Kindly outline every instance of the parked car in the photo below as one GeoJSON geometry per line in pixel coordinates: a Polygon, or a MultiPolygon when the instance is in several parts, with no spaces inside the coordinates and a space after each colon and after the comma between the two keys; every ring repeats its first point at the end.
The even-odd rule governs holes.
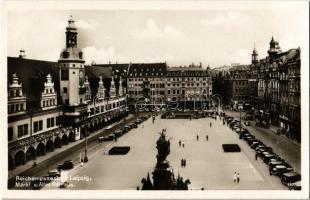
{"type": "Polygon", "coordinates": [[[259,145],[255,148],[255,151],[267,151],[272,152],[273,151],[272,148],[267,146],[263,144],[259,145]]]}
{"type": "Polygon", "coordinates": [[[61,170],[65,170],[72,169],[74,166],[72,160],[67,160],[62,164],[58,165],[57,169],[60,171],[61,170]]]}
{"type": "Polygon", "coordinates": [[[294,170],[293,169],[289,167],[287,167],[284,165],[277,165],[273,167],[270,171],[270,175],[276,175],[281,177],[284,173],[290,172],[294,170]]]}
{"type": "Polygon", "coordinates": [[[262,158],[264,163],[267,164],[272,160],[270,159],[277,159],[278,157],[279,156],[273,153],[269,153],[271,154],[264,154],[262,158]]]}
{"type": "Polygon", "coordinates": [[[120,137],[122,135],[122,131],[121,130],[117,130],[112,134],[116,137],[120,137]]]}
{"type": "Polygon", "coordinates": [[[55,170],[49,170],[48,172],[48,176],[51,177],[60,177],[60,171],[57,169],[53,169],[55,170]]]}
{"type": "Polygon", "coordinates": [[[302,181],[299,181],[289,184],[288,188],[289,186],[289,190],[301,190],[302,189],[301,182],[302,181]]]}
{"type": "Polygon", "coordinates": [[[244,123],[246,126],[250,126],[250,122],[249,121],[245,121],[244,123]]]}
{"type": "Polygon", "coordinates": [[[133,123],[129,123],[128,126],[130,126],[132,128],[137,128],[138,127],[137,124],[133,123]]]}
{"type": "Polygon", "coordinates": [[[247,141],[248,145],[251,146],[253,144],[258,144],[261,142],[255,138],[252,139],[247,141]]]}
{"type": "Polygon", "coordinates": [[[268,164],[268,165],[271,170],[274,166],[278,165],[282,165],[285,164],[281,161],[277,160],[273,161],[270,161],[268,164]]]}
{"type": "Polygon", "coordinates": [[[250,146],[253,150],[254,149],[260,145],[264,144],[259,140],[257,140],[253,142],[250,146]]]}
{"type": "Polygon", "coordinates": [[[123,127],[124,131],[128,132],[131,128],[130,126],[126,125],[123,127]]]}
{"type": "Polygon", "coordinates": [[[291,184],[289,183],[294,183],[301,180],[301,175],[299,173],[295,172],[291,171],[293,172],[283,173],[281,179],[282,184],[287,185],[285,186],[289,186],[291,184]]]}

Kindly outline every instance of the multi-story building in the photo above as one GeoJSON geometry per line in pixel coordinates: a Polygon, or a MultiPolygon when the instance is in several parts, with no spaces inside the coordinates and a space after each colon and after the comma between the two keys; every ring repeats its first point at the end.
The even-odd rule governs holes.
{"type": "Polygon", "coordinates": [[[285,52],[282,52],[278,42],[272,37],[267,57],[258,61],[252,62],[251,69],[251,80],[257,80],[257,94],[251,92],[251,104],[256,116],[258,123],[270,124],[270,123],[281,127],[282,131],[288,136],[299,141],[301,133],[300,125],[301,123],[300,112],[300,49],[291,49],[285,52]]]}
{"type": "Polygon", "coordinates": [[[179,101],[181,107],[187,106],[185,108],[197,109],[201,109],[203,105],[205,108],[210,108],[209,101],[212,95],[212,80],[210,70],[204,69],[201,67],[170,67],[167,71],[165,87],[166,91],[165,95],[166,101],[179,101]]]}
{"type": "Polygon", "coordinates": [[[163,105],[170,102],[178,102],[183,105],[186,100],[188,107],[194,108],[195,107],[189,105],[194,103],[195,100],[200,106],[202,99],[206,101],[206,97],[210,98],[212,94],[212,80],[209,71],[201,67],[192,65],[189,67],[167,67],[166,63],[149,63],[147,64],[129,64],[129,67],[127,77],[127,85],[129,97],[132,103],[143,97],[147,97],[146,100],[149,98],[150,103],[161,104],[163,105]]]}
{"type": "Polygon", "coordinates": [[[236,109],[246,109],[246,106],[250,105],[249,104],[249,100],[248,95],[250,91],[249,85],[250,71],[249,65],[240,65],[232,67],[229,71],[229,77],[232,91],[231,93],[232,95],[231,100],[232,106],[236,109]]]}
{"type": "Polygon", "coordinates": [[[66,31],[66,46],[61,52],[59,62],[54,62],[26,59],[24,58],[25,51],[21,51],[21,56],[17,57],[8,57],[8,129],[9,169],[12,169],[49,152],[62,146],[80,139],[114,121],[120,119],[127,114],[125,92],[122,87],[115,83],[114,77],[111,69],[107,69],[99,66],[84,67],[83,52],[78,48],[77,41],[77,30],[74,24],[74,20],[70,17],[66,31]]]}

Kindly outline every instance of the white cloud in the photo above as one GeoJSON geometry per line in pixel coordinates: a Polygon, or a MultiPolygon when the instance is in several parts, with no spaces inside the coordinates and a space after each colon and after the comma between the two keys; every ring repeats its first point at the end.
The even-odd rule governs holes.
{"type": "Polygon", "coordinates": [[[246,19],[243,17],[241,17],[240,13],[236,11],[231,11],[227,12],[220,12],[215,15],[215,17],[208,19],[202,19],[201,21],[201,25],[206,26],[220,26],[235,25],[239,25],[244,23],[246,19]]]}
{"type": "Polygon", "coordinates": [[[136,29],[131,32],[131,36],[134,38],[139,39],[174,39],[181,38],[182,36],[181,32],[173,27],[169,25],[167,25],[162,28],[159,27],[153,19],[148,19],[146,22],[146,27],[138,29],[136,29]]]}
{"type": "Polygon", "coordinates": [[[97,48],[93,46],[89,46],[81,50],[84,52],[84,56],[86,64],[89,64],[93,62],[93,61],[96,63],[107,63],[110,61],[114,63],[117,62],[128,62],[128,58],[127,60],[124,56],[118,55],[115,52],[115,48],[111,46],[107,48],[97,48]]]}
{"type": "Polygon", "coordinates": [[[87,21],[83,20],[77,20],[75,23],[77,28],[85,29],[93,31],[96,30],[98,23],[92,20],[87,21]]]}

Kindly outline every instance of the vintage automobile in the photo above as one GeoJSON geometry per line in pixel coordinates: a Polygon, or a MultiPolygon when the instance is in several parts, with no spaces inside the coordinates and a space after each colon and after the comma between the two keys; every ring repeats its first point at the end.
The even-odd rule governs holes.
{"type": "Polygon", "coordinates": [[[129,123],[128,126],[130,126],[132,128],[137,128],[138,127],[137,124],[133,123],[129,123]]]}
{"type": "Polygon", "coordinates": [[[258,139],[254,138],[252,139],[247,141],[248,145],[251,146],[253,144],[259,144],[260,142],[258,139]]]}
{"type": "Polygon", "coordinates": [[[130,126],[126,125],[122,128],[127,132],[132,128],[130,126]]]}
{"type": "Polygon", "coordinates": [[[117,130],[112,134],[116,137],[120,137],[122,135],[122,131],[121,130],[117,130]]]}
{"type": "Polygon", "coordinates": [[[276,175],[280,177],[285,173],[293,171],[293,168],[285,166],[286,165],[277,165],[273,167],[270,171],[270,175],[276,175]]]}
{"type": "Polygon", "coordinates": [[[72,160],[67,160],[62,164],[58,165],[57,169],[60,171],[61,170],[65,170],[72,169],[74,166],[72,160]]]}
{"type": "Polygon", "coordinates": [[[252,142],[250,146],[253,150],[254,149],[260,145],[264,144],[259,140],[257,138],[257,140],[252,142]]]}
{"type": "Polygon", "coordinates": [[[278,155],[274,153],[269,153],[271,154],[264,154],[262,158],[263,162],[266,164],[268,164],[271,160],[272,159],[277,159],[278,157],[278,155]]]}
{"type": "Polygon", "coordinates": [[[291,171],[292,172],[283,173],[281,179],[282,184],[287,185],[285,186],[289,186],[292,183],[294,183],[301,180],[301,175],[299,173],[291,171]]]}
{"type": "Polygon", "coordinates": [[[57,169],[53,169],[55,170],[49,170],[48,172],[48,176],[51,177],[60,177],[60,171],[57,169]]]}
{"type": "Polygon", "coordinates": [[[99,143],[100,142],[105,141],[110,141],[114,140],[114,136],[115,138],[114,134],[110,134],[107,136],[102,136],[98,138],[99,143]]]}
{"type": "Polygon", "coordinates": [[[290,189],[288,190],[301,190],[302,189],[301,182],[302,181],[299,181],[289,184],[288,188],[290,189]]]}
{"type": "Polygon", "coordinates": [[[283,165],[284,163],[284,162],[277,160],[273,161],[270,161],[268,164],[270,170],[277,165],[283,165]]]}
{"type": "Polygon", "coordinates": [[[272,151],[272,148],[267,146],[263,144],[259,145],[255,148],[255,151],[272,151]]]}
{"type": "Polygon", "coordinates": [[[144,121],[140,118],[135,121],[140,124],[141,123],[144,121]]]}

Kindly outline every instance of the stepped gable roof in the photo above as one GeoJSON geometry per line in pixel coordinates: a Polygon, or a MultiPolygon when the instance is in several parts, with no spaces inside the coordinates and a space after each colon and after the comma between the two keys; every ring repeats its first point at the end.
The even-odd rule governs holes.
{"type": "Polygon", "coordinates": [[[89,83],[90,81],[90,85],[92,96],[94,96],[96,95],[99,84],[100,76],[102,76],[104,86],[108,91],[110,87],[110,83],[112,75],[112,69],[111,67],[107,67],[96,65],[91,65],[89,66],[85,66],[85,73],[88,77],[89,83]]]}
{"type": "Polygon", "coordinates": [[[128,73],[128,77],[161,77],[166,75],[167,69],[167,64],[165,63],[130,63],[129,66],[128,73]]]}
{"type": "MultiPolygon", "coordinates": [[[[39,103],[42,92],[44,88],[44,82],[46,82],[46,75],[51,74],[55,89],[59,95],[59,75],[58,68],[59,64],[57,62],[53,62],[40,60],[29,59],[16,57],[7,57],[7,70],[8,68],[7,79],[8,83],[12,83],[12,76],[15,72],[19,79],[19,83],[22,83],[22,91],[26,94],[27,100],[27,105],[33,107],[39,107],[39,103]]],[[[60,102],[62,101],[57,101],[60,102]]]]}

